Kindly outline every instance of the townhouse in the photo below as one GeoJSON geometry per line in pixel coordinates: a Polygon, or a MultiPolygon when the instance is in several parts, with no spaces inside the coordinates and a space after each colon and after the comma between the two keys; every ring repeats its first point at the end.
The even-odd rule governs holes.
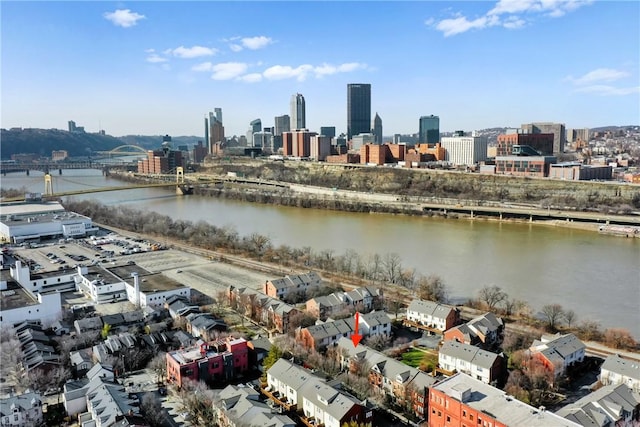
{"type": "Polygon", "coordinates": [[[502,383],[507,374],[505,358],[501,355],[490,352],[471,345],[462,343],[455,341],[446,341],[439,350],[439,356],[438,360],[440,368],[450,372],[463,372],[487,384],[494,383],[502,383]]]}
{"type": "Polygon", "coordinates": [[[474,378],[464,373],[458,373],[430,387],[429,394],[429,417],[428,426],[433,427],[518,427],[522,426],[531,427],[577,427],[581,425],[541,408],[535,408],[520,401],[500,390],[474,378]]]}
{"type": "Polygon", "coordinates": [[[293,294],[297,294],[303,297],[310,290],[319,288],[322,283],[322,279],[315,271],[297,275],[287,275],[283,278],[266,281],[262,289],[263,293],[273,298],[282,299],[286,299],[293,294]]]}
{"type": "Polygon", "coordinates": [[[427,330],[434,333],[442,333],[451,328],[459,323],[459,311],[454,307],[435,302],[416,299],[411,302],[407,310],[405,325],[427,330]]]}
{"type": "Polygon", "coordinates": [[[423,372],[361,344],[354,348],[353,343],[349,338],[342,338],[336,343],[342,354],[341,365],[352,372],[358,372],[364,367],[368,368],[367,377],[374,393],[381,396],[388,396],[399,405],[412,408],[414,414],[421,419],[427,417],[428,395],[430,386],[436,382],[435,378],[423,372]]]}
{"type": "Polygon", "coordinates": [[[348,422],[367,423],[372,421],[373,411],[364,406],[361,402],[351,396],[341,392],[332,387],[308,371],[284,359],[279,359],[267,372],[267,386],[264,390],[279,404],[283,404],[289,409],[301,412],[309,425],[323,425],[327,427],[339,427],[348,422]]]}
{"type": "Polygon", "coordinates": [[[227,325],[222,319],[218,319],[207,313],[194,313],[186,316],[187,326],[187,332],[196,338],[200,338],[206,341],[211,341],[218,337],[220,333],[227,330],[227,325]]]}
{"type": "Polygon", "coordinates": [[[549,372],[553,373],[554,377],[565,374],[567,369],[584,360],[586,346],[572,333],[563,335],[559,333],[554,335],[542,335],[541,340],[535,340],[529,349],[529,354],[541,362],[549,372]]]}
{"type": "Polygon", "coordinates": [[[317,318],[322,320],[342,312],[368,312],[382,306],[383,290],[372,287],[361,287],[348,292],[335,292],[326,296],[315,297],[307,301],[306,306],[307,312],[317,318]]]}
{"type": "Polygon", "coordinates": [[[42,401],[39,394],[31,392],[16,396],[11,396],[0,399],[0,425],[10,427],[34,426],[41,425],[43,421],[42,401]]]}
{"type": "Polygon", "coordinates": [[[242,426],[251,427],[295,427],[296,423],[292,419],[287,416],[271,412],[272,408],[261,400],[260,393],[251,388],[229,385],[219,392],[214,401],[214,419],[217,425],[221,427],[238,427],[242,426]]]}
{"type": "Polygon", "coordinates": [[[562,408],[555,413],[582,426],[614,427],[635,426],[640,424],[640,396],[621,383],[620,385],[611,385],[605,386],[562,408]]]}
{"type": "MultiPolygon", "coordinates": [[[[334,321],[320,322],[315,325],[300,329],[296,331],[296,335],[301,342],[306,348],[319,350],[335,344],[340,338],[345,337],[350,338],[355,332],[355,320],[353,316],[346,319],[341,319],[334,321]]],[[[358,333],[365,338],[380,335],[391,336],[391,321],[389,316],[385,312],[379,311],[359,315],[358,333]]]]}
{"type": "Polygon", "coordinates": [[[248,344],[244,338],[234,339],[230,338],[209,343],[199,340],[195,347],[168,352],[166,356],[167,364],[167,380],[180,388],[187,378],[194,381],[228,381],[248,371],[249,367],[248,344]]]}
{"type": "Polygon", "coordinates": [[[480,346],[486,349],[497,348],[502,342],[504,331],[504,324],[501,318],[498,318],[495,314],[488,312],[471,320],[466,323],[453,327],[445,331],[444,336],[444,341],[456,341],[471,345],[480,346]]]}
{"type": "Polygon", "coordinates": [[[600,381],[603,385],[616,385],[623,384],[635,392],[640,394],[640,362],[632,360],[625,359],[616,354],[616,355],[609,355],[601,366],[600,381]]]}
{"type": "Polygon", "coordinates": [[[250,288],[238,288],[230,286],[227,294],[230,306],[241,314],[246,316],[268,328],[276,331],[279,333],[285,333],[289,332],[289,325],[290,317],[300,312],[296,308],[275,298],[250,288]]]}

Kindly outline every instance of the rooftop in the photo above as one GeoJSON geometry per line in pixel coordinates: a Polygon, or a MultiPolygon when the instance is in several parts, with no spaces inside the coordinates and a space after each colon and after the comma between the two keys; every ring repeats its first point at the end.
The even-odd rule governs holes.
{"type": "Polygon", "coordinates": [[[24,289],[16,282],[12,280],[7,280],[7,289],[1,291],[0,296],[0,310],[4,311],[29,306],[36,305],[40,302],[35,297],[24,289]]]}

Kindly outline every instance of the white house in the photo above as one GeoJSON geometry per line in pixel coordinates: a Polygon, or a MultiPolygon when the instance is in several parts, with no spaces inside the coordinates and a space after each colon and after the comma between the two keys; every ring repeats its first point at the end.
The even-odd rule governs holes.
{"type": "Polygon", "coordinates": [[[506,371],[506,364],[504,358],[500,355],[487,351],[471,345],[462,343],[455,341],[446,341],[439,351],[439,366],[448,371],[464,372],[474,378],[488,384],[494,381],[498,381],[502,379],[506,371]]]}
{"type": "Polygon", "coordinates": [[[407,309],[407,320],[442,332],[452,327],[457,323],[459,316],[457,309],[453,307],[435,302],[416,299],[412,301],[407,309]]]}
{"type": "Polygon", "coordinates": [[[35,393],[25,393],[27,394],[0,399],[0,425],[4,426],[19,427],[35,425],[40,425],[43,421],[42,405],[39,394],[35,393]]]}
{"type": "Polygon", "coordinates": [[[584,361],[586,346],[573,333],[562,335],[559,333],[554,335],[542,335],[541,340],[535,340],[529,350],[530,354],[540,360],[548,370],[552,371],[556,377],[565,373],[567,368],[584,361]]]}
{"type": "Polygon", "coordinates": [[[631,360],[625,359],[616,354],[616,355],[609,355],[601,367],[600,380],[603,385],[614,385],[623,384],[632,390],[640,393],[640,362],[631,360]]]}

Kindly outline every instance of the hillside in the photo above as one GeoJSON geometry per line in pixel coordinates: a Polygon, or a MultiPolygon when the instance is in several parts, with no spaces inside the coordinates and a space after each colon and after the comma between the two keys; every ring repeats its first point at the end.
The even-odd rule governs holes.
{"type": "MultiPolygon", "coordinates": [[[[122,145],[138,145],[146,149],[154,149],[160,147],[162,142],[162,136],[149,136],[131,135],[120,137],[90,133],[72,132],[56,129],[46,129],[26,128],[24,129],[2,129],[0,137],[1,147],[0,153],[3,160],[10,159],[12,155],[20,153],[35,153],[44,157],[50,157],[53,150],[66,150],[71,157],[81,157],[90,155],[96,151],[107,151],[122,145]]],[[[204,139],[193,136],[173,137],[172,143],[174,147],[187,144],[190,148],[200,140],[204,139]]]]}

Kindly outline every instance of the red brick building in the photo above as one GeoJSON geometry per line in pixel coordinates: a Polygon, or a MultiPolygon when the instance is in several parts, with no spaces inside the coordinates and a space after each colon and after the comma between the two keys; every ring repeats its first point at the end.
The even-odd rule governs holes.
{"type": "Polygon", "coordinates": [[[296,130],[298,131],[284,132],[282,133],[283,147],[283,156],[302,157],[310,157],[311,153],[311,137],[317,135],[317,133],[306,130],[296,130]]]}
{"type": "Polygon", "coordinates": [[[167,377],[170,382],[181,388],[186,378],[196,381],[228,381],[249,370],[248,344],[244,338],[234,339],[228,338],[220,341],[207,343],[200,341],[200,345],[192,348],[168,352],[166,356],[167,364],[167,377]]]}
{"type": "Polygon", "coordinates": [[[532,133],[514,133],[512,134],[506,134],[498,135],[497,140],[497,156],[511,156],[513,145],[528,145],[540,152],[541,155],[552,155],[553,153],[554,133],[540,133],[536,134],[532,133]]]}

